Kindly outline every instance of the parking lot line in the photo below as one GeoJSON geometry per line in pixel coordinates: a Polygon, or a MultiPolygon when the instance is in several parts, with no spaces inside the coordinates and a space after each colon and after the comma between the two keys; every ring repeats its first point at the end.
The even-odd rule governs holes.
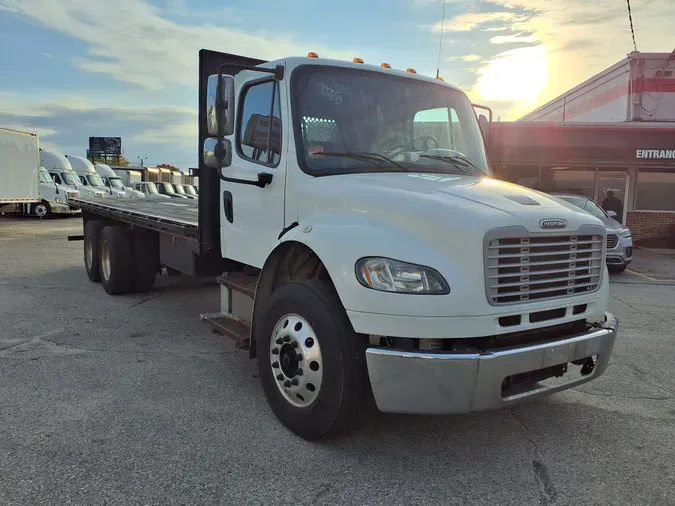
{"type": "Polygon", "coordinates": [[[639,272],[628,269],[626,269],[626,272],[646,279],[653,282],[674,283],[675,283],[675,280],[671,279],[660,279],[651,277],[646,275],[639,272]]]}

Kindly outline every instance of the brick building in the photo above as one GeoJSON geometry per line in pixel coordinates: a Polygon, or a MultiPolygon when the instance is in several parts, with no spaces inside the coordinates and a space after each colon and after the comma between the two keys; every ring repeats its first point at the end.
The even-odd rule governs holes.
{"type": "Polygon", "coordinates": [[[597,123],[543,123],[499,122],[492,125],[489,138],[488,149],[491,163],[496,175],[502,179],[547,192],[571,192],[583,194],[601,203],[610,189],[623,203],[623,215],[620,220],[629,226],[635,239],[669,238],[675,234],[675,124],[668,126],[640,123],[601,124],[597,123]]]}
{"type": "Polygon", "coordinates": [[[636,240],[667,238],[675,239],[675,51],[668,53],[631,53],[626,58],[530,113],[517,122],[492,124],[488,146],[491,164],[499,177],[523,185],[549,192],[577,192],[593,198],[601,203],[610,189],[623,203],[622,222],[629,226],[636,240]]]}

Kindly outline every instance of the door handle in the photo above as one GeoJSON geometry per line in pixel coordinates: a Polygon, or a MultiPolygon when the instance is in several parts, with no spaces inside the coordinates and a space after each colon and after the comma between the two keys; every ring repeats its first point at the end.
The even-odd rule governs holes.
{"type": "Polygon", "coordinates": [[[229,191],[223,191],[223,200],[224,210],[225,216],[229,223],[233,223],[233,194],[229,191]]]}

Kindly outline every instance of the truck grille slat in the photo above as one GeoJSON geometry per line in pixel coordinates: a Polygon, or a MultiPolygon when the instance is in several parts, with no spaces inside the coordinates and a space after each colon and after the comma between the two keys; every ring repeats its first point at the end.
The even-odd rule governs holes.
{"type": "Polygon", "coordinates": [[[571,235],[536,235],[526,236],[498,238],[486,242],[485,254],[487,295],[492,304],[501,305],[545,300],[592,292],[599,288],[603,270],[603,256],[605,239],[601,234],[571,235]]]}
{"type": "MultiPolygon", "coordinates": [[[[581,267],[556,269],[536,271],[537,275],[553,274],[562,273],[569,273],[572,271],[576,271],[589,270],[588,266],[583,266],[581,267]]],[[[510,278],[519,277],[518,274],[508,273],[501,274],[491,275],[490,274],[489,279],[495,279],[510,278]]],[[[598,266],[592,267],[589,269],[595,270],[599,270],[602,268],[598,266]]],[[[525,266],[530,266],[533,264],[522,264],[525,266]]],[[[567,260],[565,263],[569,263],[567,260]]]]}

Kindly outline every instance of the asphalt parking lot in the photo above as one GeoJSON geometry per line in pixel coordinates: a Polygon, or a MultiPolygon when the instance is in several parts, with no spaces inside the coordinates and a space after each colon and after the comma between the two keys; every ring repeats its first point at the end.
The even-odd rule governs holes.
{"type": "Polygon", "coordinates": [[[197,314],[219,309],[218,286],[202,281],[161,277],[152,294],[111,297],[86,277],[82,263],[82,243],[65,241],[68,233],[82,233],[79,218],[48,220],[0,219],[0,505],[53,504],[192,504],[523,505],[672,505],[675,492],[675,337],[671,316],[675,310],[675,259],[638,249],[632,271],[611,277],[611,309],[621,321],[621,331],[608,372],[593,383],[511,409],[456,417],[378,416],[359,432],[325,443],[308,443],[287,432],[274,418],[259,387],[255,363],[226,339],[210,332],[197,314]]]}

